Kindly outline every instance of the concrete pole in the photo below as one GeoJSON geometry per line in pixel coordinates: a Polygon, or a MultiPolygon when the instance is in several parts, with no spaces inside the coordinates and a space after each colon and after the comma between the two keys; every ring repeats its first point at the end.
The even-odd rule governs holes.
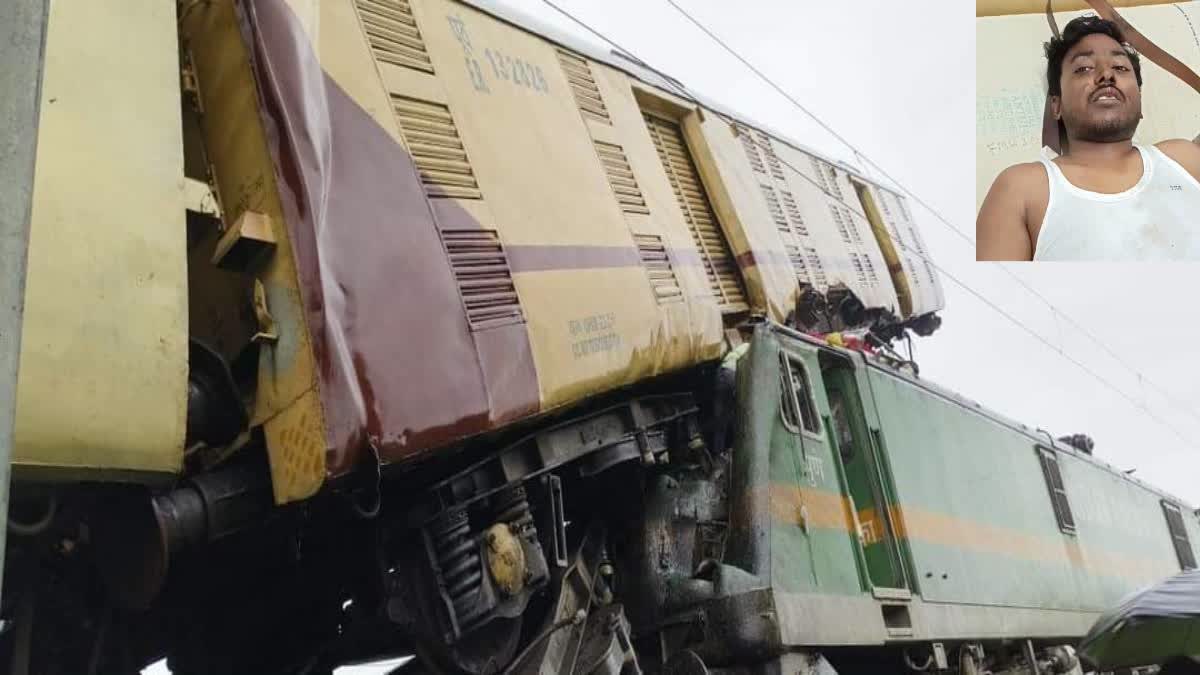
{"type": "MultiPolygon", "coordinates": [[[[26,267],[32,199],[42,77],[44,68],[45,39],[49,0],[0,0],[0,91],[0,571],[3,567],[8,517],[8,506],[14,434],[17,374],[21,339],[26,267]]],[[[0,591],[4,581],[0,572],[0,591]]]]}

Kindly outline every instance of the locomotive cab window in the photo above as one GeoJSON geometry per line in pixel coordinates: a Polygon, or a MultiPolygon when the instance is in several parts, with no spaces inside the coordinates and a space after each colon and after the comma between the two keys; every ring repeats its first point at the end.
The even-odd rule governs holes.
{"type": "Polygon", "coordinates": [[[782,392],[781,411],[785,426],[792,432],[799,433],[801,430],[815,434],[819,433],[820,429],[807,370],[802,362],[781,353],[781,388],[782,392]]]}
{"type": "Polygon", "coordinates": [[[1076,530],[1075,524],[1062,477],[1057,456],[1053,450],[1038,446],[1037,451],[1046,482],[1053,509],[1059,528],[1065,533],[1074,534],[1076,530]]]}
{"type": "Polygon", "coordinates": [[[1168,528],[1181,569],[1188,570],[1196,568],[1196,562],[1186,530],[1180,508],[1171,502],[1163,500],[1162,505],[1168,528]]]}

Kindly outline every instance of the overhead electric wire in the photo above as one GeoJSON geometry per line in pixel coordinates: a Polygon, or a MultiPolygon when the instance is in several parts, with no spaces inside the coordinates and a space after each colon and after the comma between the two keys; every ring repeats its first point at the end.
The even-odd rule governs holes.
{"type": "MultiPolygon", "coordinates": [[[[1024,331],[1048,348],[1126,400],[1136,408],[1144,412],[1148,417],[1168,430],[1187,446],[1192,446],[1192,441],[1187,436],[1131,395],[1072,356],[982,294],[935,262],[922,251],[909,248],[898,236],[894,243],[907,252],[915,255],[1008,321],[1024,331]]],[[[541,0],[546,4],[615,49],[628,58],[654,71],[646,62],[627,49],[550,0],[541,0]]],[[[783,157],[777,156],[780,162],[798,176],[813,185],[830,199],[839,204],[855,215],[869,222],[869,218],[863,212],[847,203],[794,166],[783,157]]],[[[670,86],[686,99],[698,103],[697,97],[693,94],[675,78],[659,73],[670,86]]],[[[733,126],[736,122],[716,111],[711,111],[733,126]]],[[[747,62],[750,68],[765,80],[770,80],[747,62]]],[[[937,215],[930,207],[914,195],[912,195],[918,202],[937,215]]],[[[1034,291],[1030,290],[1036,295],[1057,311],[1054,306],[1034,291]]],[[[830,130],[840,140],[853,150],[855,149],[830,130]]],[[[1063,317],[1074,323],[1065,313],[1057,312],[1063,317]]],[[[963,234],[947,222],[947,225],[957,232],[963,234]]],[[[1139,372],[1131,368],[1137,374],[1142,377],[1139,372]]],[[[871,164],[880,168],[868,159],[871,164]]],[[[792,101],[802,108],[798,102],[792,101]]],[[[672,0],[666,0],[673,5],[672,0]]]]}
{"type": "Polygon", "coordinates": [[[901,183],[879,165],[868,157],[821,119],[809,110],[795,98],[725,42],[705,25],[695,18],[673,0],[665,0],[689,21],[703,32],[782,96],[803,112],[823,129],[861,158],[871,165],[898,188],[932,213],[940,220],[964,237],[970,237],[959,230],[937,211],[901,183]]]}
{"type": "MultiPolygon", "coordinates": [[[[686,19],[783,97],[844,145],[858,158],[871,165],[898,188],[916,201],[965,242],[974,247],[974,240],[896,179],[877,163],[867,156],[788,92],[722,39],[716,33],[673,0],[664,0],[686,19]]],[[[1195,409],[1178,401],[1164,388],[1143,375],[1138,369],[1132,366],[1107,345],[1085,328],[1074,318],[1058,309],[1055,305],[1006,266],[998,265],[1000,269],[1028,292],[1035,296],[1053,312],[1066,320],[1112,358],[1139,378],[1148,383],[1173,405],[1200,422],[1200,414],[1195,409]]]]}
{"type": "Polygon", "coordinates": [[[1200,421],[1200,413],[1189,406],[1179,401],[1163,387],[1144,375],[1107,345],[1072,317],[1059,309],[1039,292],[1002,264],[998,266],[1027,291],[1044,303],[1056,315],[1064,319],[1092,342],[1099,347],[1110,357],[1138,377],[1140,381],[1150,385],[1153,389],[1157,390],[1162,397],[1177,408],[1187,413],[1195,420],[1200,421]]]}

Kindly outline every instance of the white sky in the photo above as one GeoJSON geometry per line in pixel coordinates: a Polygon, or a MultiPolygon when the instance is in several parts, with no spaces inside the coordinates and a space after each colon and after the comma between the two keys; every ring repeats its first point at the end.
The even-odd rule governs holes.
{"type": "MultiPolygon", "coordinates": [[[[1186,442],[943,277],[947,303],[940,331],[914,344],[923,375],[1026,424],[1048,429],[1055,435],[1086,432],[1096,440],[1095,455],[1195,504],[1200,503],[1196,433],[1200,431],[1200,343],[1193,335],[1199,325],[1188,294],[1200,286],[1200,267],[1192,265],[1013,264],[1009,268],[1104,342],[1122,358],[1184,405],[1170,406],[1153,386],[1143,383],[1002,273],[995,263],[976,263],[973,249],[913,202],[913,209],[934,261],[1107,379],[1124,389],[1181,432],[1186,442]]],[[[965,233],[974,238],[975,35],[973,3],[956,0],[835,0],[798,2],[786,0],[679,0],[681,5],[965,233]]],[[[814,148],[849,159],[852,154],[683,19],[665,0],[555,0],[558,4],[700,94],[722,102],[814,148]]],[[[507,0],[508,4],[573,32],[582,32],[539,0],[507,0]]],[[[363,667],[339,669],[347,675],[380,672],[363,667]]]]}

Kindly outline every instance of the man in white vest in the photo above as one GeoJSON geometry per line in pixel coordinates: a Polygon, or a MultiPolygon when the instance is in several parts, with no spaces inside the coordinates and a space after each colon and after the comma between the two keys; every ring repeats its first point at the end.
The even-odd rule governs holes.
{"type": "Polygon", "coordinates": [[[1039,161],[1010,166],[998,175],[984,201],[977,220],[977,258],[981,260],[1200,260],[1200,145],[1184,139],[1165,140],[1154,145],[1135,144],[1132,140],[1141,117],[1141,65],[1138,55],[1126,44],[1116,24],[1095,16],[1082,16],[1069,22],[1060,35],[1046,44],[1049,109],[1059,126],[1063,154],[1053,159],[1045,150],[1039,161]]]}

